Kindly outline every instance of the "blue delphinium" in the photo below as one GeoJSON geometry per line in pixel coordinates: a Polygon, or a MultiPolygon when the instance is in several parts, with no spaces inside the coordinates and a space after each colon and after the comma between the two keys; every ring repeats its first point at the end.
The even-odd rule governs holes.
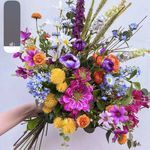
{"type": "Polygon", "coordinates": [[[126,66],[125,68],[121,68],[120,66],[120,76],[123,78],[128,78],[135,70],[136,72],[136,74],[135,74],[137,78],[141,73],[141,71],[139,67],[133,66],[126,66]]]}
{"type": "Polygon", "coordinates": [[[129,87],[127,85],[125,81],[122,77],[118,77],[116,80],[115,85],[115,90],[117,94],[117,97],[121,97],[125,95],[126,95],[126,93],[129,87]]]}
{"type": "Polygon", "coordinates": [[[43,82],[50,82],[50,75],[51,74],[42,72],[40,73],[39,73],[33,76],[29,82],[27,84],[28,90],[29,88],[29,93],[31,93],[35,99],[40,100],[45,100],[46,96],[50,93],[50,89],[43,87],[43,82]]]}

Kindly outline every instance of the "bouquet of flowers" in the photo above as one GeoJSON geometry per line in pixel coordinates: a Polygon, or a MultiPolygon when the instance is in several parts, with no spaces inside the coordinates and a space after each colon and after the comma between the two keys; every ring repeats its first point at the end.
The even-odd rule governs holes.
{"type": "MultiPolygon", "coordinates": [[[[35,99],[37,106],[41,108],[42,112],[36,117],[31,118],[24,120],[27,124],[27,128],[25,132],[14,145],[14,150],[23,147],[26,149],[30,149],[34,146],[35,150],[37,146],[41,147],[42,140],[45,133],[47,134],[48,124],[53,124],[55,128],[59,128],[60,135],[65,139],[64,146],[69,139],[68,135],[73,133],[79,128],[83,128],[84,131],[90,133],[94,132],[96,127],[106,130],[106,137],[109,142],[110,135],[112,138],[112,142],[118,141],[119,144],[123,144],[127,143],[129,148],[140,145],[140,143],[133,139],[132,132],[139,122],[137,115],[140,110],[144,108],[149,108],[149,93],[146,89],[142,89],[139,82],[135,82],[131,79],[140,75],[140,71],[139,67],[131,66],[121,66],[122,63],[131,59],[145,55],[146,53],[150,53],[150,50],[144,49],[129,49],[128,41],[134,36],[141,27],[141,24],[146,17],[138,23],[131,23],[127,29],[121,27],[112,31],[110,36],[106,38],[105,33],[118,17],[130,7],[131,3],[127,4],[126,0],[122,0],[118,5],[111,8],[102,16],[98,15],[108,0],[101,0],[95,12],[94,9],[94,0],[91,0],[91,6],[86,16],[85,13],[85,0],[66,0],[66,6],[63,8],[59,7],[60,15],[54,25],[55,29],[52,33],[48,33],[44,28],[49,22],[48,20],[43,24],[39,25],[39,20],[43,16],[39,13],[33,13],[31,18],[35,19],[36,23],[37,36],[35,38],[27,28],[26,31],[21,31],[21,39],[22,47],[21,51],[14,54],[13,57],[18,58],[22,61],[23,65],[22,67],[18,67],[16,71],[16,76],[27,79],[27,87],[30,94],[32,94],[35,99]]],[[[62,5],[61,0],[59,5],[62,5]]]]}

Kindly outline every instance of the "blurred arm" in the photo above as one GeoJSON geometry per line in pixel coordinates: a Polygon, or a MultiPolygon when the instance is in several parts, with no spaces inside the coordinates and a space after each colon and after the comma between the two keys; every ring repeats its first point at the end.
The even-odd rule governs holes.
{"type": "Polygon", "coordinates": [[[0,113],[0,136],[6,132],[10,129],[12,128],[25,119],[29,117],[37,115],[37,114],[39,111],[36,107],[36,105],[34,104],[24,104],[26,105],[22,105],[15,108],[9,111],[0,113]]]}

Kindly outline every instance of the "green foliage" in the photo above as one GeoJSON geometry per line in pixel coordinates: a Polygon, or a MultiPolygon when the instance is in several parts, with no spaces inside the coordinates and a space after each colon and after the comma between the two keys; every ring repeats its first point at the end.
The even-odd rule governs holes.
{"type": "Polygon", "coordinates": [[[135,89],[140,90],[141,90],[141,84],[138,82],[132,82],[133,85],[135,89]]]}
{"type": "Polygon", "coordinates": [[[93,133],[95,130],[95,128],[93,124],[91,122],[90,125],[88,127],[84,128],[84,131],[88,133],[93,133]]]}
{"type": "Polygon", "coordinates": [[[92,0],[91,6],[88,13],[85,23],[82,33],[82,38],[84,39],[91,25],[91,19],[92,17],[94,4],[95,0],[92,0]]]}
{"type": "Polygon", "coordinates": [[[27,130],[32,130],[36,128],[38,124],[39,125],[41,121],[42,120],[38,117],[33,119],[32,119],[27,122],[27,130]]]}
{"type": "Polygon", "coordinates": [[[132,83],[126,94],[126,97],[124,98],[120,101],[122,105],[128,105],[133,102],[131,101],[133,100],[132,97],[133,86],[132,83]]]}
{"type": "Polygon", "coordinates": [[[106,133],[106,138],[109,144],[109,139],[112,132],[112,130],[108,130],[106,133]]]}

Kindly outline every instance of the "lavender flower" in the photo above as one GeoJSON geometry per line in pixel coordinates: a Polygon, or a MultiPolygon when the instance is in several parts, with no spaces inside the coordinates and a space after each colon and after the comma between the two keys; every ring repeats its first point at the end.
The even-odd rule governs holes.
{"type": "Polygon", "coordinates": [[[103,125],[104,126],[109,129],[111,128],[111,125],[109,124],[113,124],[113,118],[112,118],[110,113],[108,112],[103,112],[99,115],[100,119],[98,122],[101,126],[102,123],[103,125]]]}
{"type": "Polygon", "coordinates": [[[80,62],[78,58],[72,54],[68,53],[70,54],[65,54],[65,55],[60,57],[59,59],[60,63],[64,65],[66,67],[70,69],[76,69],[80,67],[80,62]]]}
{"type": "Polygon", "coordinates": [[[84,0],[77,0],[77,2],[75,16],[73,27],[73,33],[72,33],[74,38],[75,38],[79,39],[80,37],[81,32],[82,32],[84,25],[83,23],[85,19],[84,10],[85,12],[84,6],[84,2],[85,4],[84,0]]]}

